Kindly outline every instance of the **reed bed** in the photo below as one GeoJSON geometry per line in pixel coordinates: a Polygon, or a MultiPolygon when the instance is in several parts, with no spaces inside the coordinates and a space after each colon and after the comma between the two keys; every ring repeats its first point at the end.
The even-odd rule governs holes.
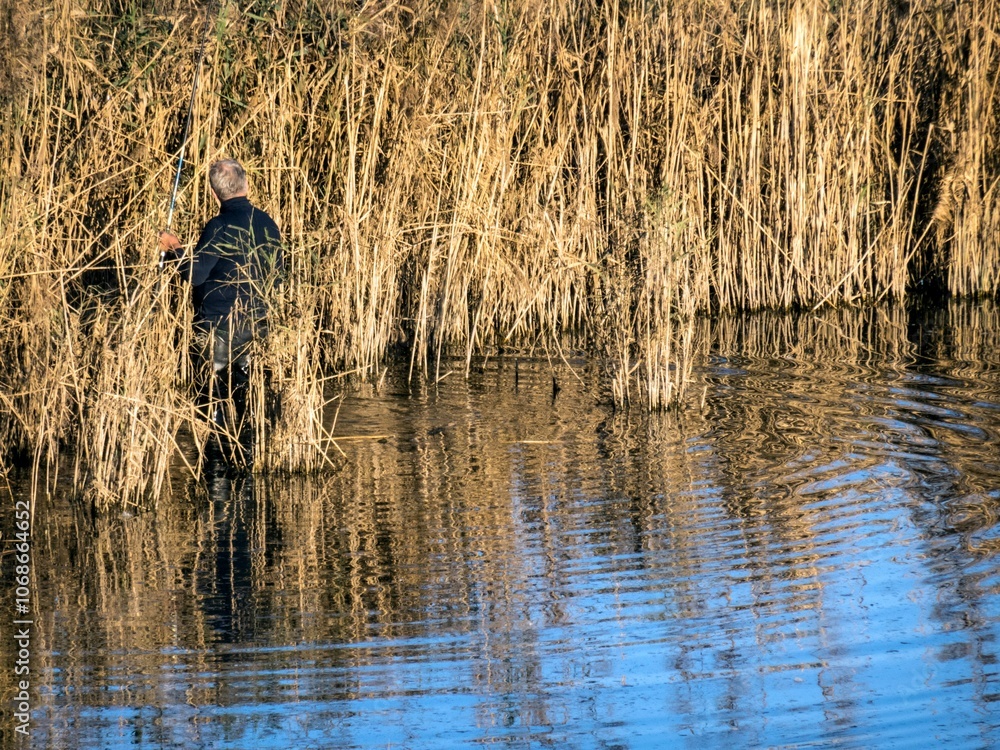
{"type": "Polygon", "coordinates": [[[326,465],[333,446],[323,429],[324,379],[340,371],[375,376],[391,352],[406,351],[414,377],[441,377],[444,355],[472,357],[514,347],[543,346],[553,353],[569,331],[606,362],[608,400],[656,409],[679,403],[696,356],[692,340],[696,316],[743,309],[813,307],[910,296],[917,287],[936,287],[964,296],[998,292],[998,8],[987,0],[951,5],[934,2],[717,0],[670,3],[570,0],[540,5],[524,2],[319,3],[309,0],[244,5],[176,0],[49,0],[40,6],[3,0],[3,65],[0,196],[0,335],[3,461],[53,466],[63,445],[81,445],[79,469],[104,498],[135,499],[159,487],[177,430],[193,422],[186,354],[190,316],[183,293],[157,274],[153,237],[165,221],[171,179],[206,15],[210,30],[174,229],[190,238],[215,209],[204,175],[209,161],[233,155],[250,169],[252,198],[275,216],[286,237],[293,278],[262,360],[283,392],[284,425],[258,423],[259,437],[282,435],[280,456],[258,439],[259,467],[293,471],[326,465]]]}

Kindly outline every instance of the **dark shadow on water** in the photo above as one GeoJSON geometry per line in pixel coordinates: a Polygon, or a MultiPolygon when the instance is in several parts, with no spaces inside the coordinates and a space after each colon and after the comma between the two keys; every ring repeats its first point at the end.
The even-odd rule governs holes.
{"type": "Polygon", "coordinates": [[[206,541],[210,551],[196,577],[196,590],[206,622],[215,632],[214,641],[221,643],[235,643],[253,641],[256,635],[256,609],[254,605],[255,582],[253,574],[254,538],[259,535],[257,525],[264,510],[259,504],[254,477],[249,473],[235,471],[225,457],[215,451],[207,454],[203,477],[207,493],[206,526],[210,531],[206,541]]]}

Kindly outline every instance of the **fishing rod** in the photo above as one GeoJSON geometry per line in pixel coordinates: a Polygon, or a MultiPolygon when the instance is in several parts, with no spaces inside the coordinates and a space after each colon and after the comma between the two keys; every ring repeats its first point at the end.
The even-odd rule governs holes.
{"type": "MultiPolygon", "coordinates": [[[[169,232],[171,226],[188,139],[189,135],[200,72],[206,49],[211,18],[211,11],[215,4],[214,2],[206,8],[206,13],[200,48],[195,68],[191,92],[185,122],[171,197],[165,231],[169,232]]],[[[164,264],[166,251],[161,250],[160,266],[161,270],[164,264]]]]}

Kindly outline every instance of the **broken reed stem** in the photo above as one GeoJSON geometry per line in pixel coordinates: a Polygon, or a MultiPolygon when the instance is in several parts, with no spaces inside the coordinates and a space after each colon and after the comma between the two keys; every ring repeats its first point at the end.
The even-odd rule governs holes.
{"type": "MultiPolygon", "coordinates": [[[[445,353],[462,353],[468,369],[475,352],[575,332],[607,363],[609,399],[658,409],[679,401],[695,358],[694,319],[699,313],[849,303],[877,297],[905,298],[918,280],[964,295],[997,293],[1000,225],[997,5],[986,0],[943,6],[930,0],[862,2],[689,0],[668,5],[565,0],[541,5],[520,0],[499,5],[467,0],[357,10],[356,4],[306,2],[251,14],[221,2],[192,113],[192,138],[177,207],[177,231],[191,238],[215,209],[205,176],[205,165],[222,155],[239,158],[251,172],[253,198],[276,218],[286,237],[295,299],[261,357],[282,389],[285,405],[283,453],[259,444],[261,465],[289,471],[323,465],[332,440],[322,426],[323,383],[338,370],[374,374],[391,350],[408,350],[413,374],[441,378],[445,353]]],[[[20,71],[0,93],[0,223],[0,354],[4,359],[0,432],[5,456],[56,456],[61,445],[86,442],[86,467],[108,497],[135,497],[156,488],[187,398],[190,309],[178,289],[161,305],[150,245],[164,218],[205,9],[192,1],[169,14],[107,3],[49,0],[40,9],[12,0],[12,18],[35,19],[41,33],[2,40],[20,71]]]]}

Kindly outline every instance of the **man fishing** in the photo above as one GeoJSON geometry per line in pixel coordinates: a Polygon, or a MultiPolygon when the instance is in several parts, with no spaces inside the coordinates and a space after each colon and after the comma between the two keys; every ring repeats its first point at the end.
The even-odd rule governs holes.
{"type": "MultiPolygon", "coordinates": [[[[202,362],[200,388],[202,398],[230,398],[245,393],[249,378],[248,354],[252,341],[267,335],[267,311],[264,296],[266,289],[276,281],[284,263],[279,229],[270,216],[249,202],[246,172],[237,160],[223,159],[213,163],[209,170],[209,183],[220,205],[219,214],[207,222],[193,251],[185,252],[178,238],[168,230],[159,234],[160,248],[167,265],[175,266],[180,277],[191,284],[195,309],[195,344],[202,362]],[[206,373],[210,361],[211,377],[206,373]]],[[[217,411],[212,417],[218,421],[217,411]]]]}

